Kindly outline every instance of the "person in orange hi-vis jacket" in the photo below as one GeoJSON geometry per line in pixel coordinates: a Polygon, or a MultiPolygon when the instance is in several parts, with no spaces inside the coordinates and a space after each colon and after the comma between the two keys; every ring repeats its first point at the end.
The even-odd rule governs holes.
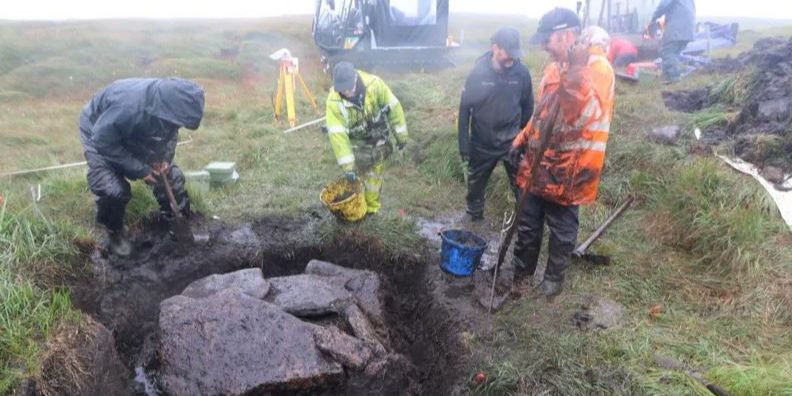
{"type": "Polygon", "coordinates": [[[550,54],[552,61],[546,68],[538,90],[537,105],[532,119],[513,141],[509,159],[520,164],[517,183],[519,187],[529,195],[517,221],[517,239],[514,251],[515,285],[526,277],[532,277],[537,265],[545,221],[550,232],[547,268],[538,292],[549,297],[561,293],[565,273],[576,243],[579,226],[578,206],[595,202],[605,158],[606,147],[614,104],[614,73],[602,46],[590,46],[581,35],[579,19],[572,10],[557,8],[542,16],[536,35],[530,41],[534,44],[541,44],[543,49],[550,54]],[[558,101],[558,113],[545,151],[537,169],[530,169],[539,144],[541,125],[549,121],[551,103],[558,101]],[[531,172],[535,172],[531,186],[525,186],[531,172]]]}

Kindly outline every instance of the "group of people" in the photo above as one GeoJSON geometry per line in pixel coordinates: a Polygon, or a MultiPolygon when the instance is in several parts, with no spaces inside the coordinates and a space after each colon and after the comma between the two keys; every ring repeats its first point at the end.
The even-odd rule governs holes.
{"type": "MultiPolygon", "coordinates": [[[[608,57],[609,43],[595,27],[583,29],[575,12],[558,7],[543,16],[531,43],[539,46],[551,56],[535,95],[530,73],[523,63],[519,31],[511,28],[500,29],[491,38],[491,49],[479,58],[464,85],[459,106],[458,137],[459,151],[468,171],[466,211],[471,221],[483,220],[486,184],[498,163],[503,164],[516,200],[528,193],[521,213],[517,213],[518,233],[513,256],[517,282],[532,276],[537,266],[545,223],[550,231],[547,270],[538,291],[547,296],[561,292],[564,276],[577,240],[579,206],[595,201],[603,167],[614,106],[614,72],[608,57]],[[544,129],[550,132],[545,151],[538,150],[544,129]]],[[[183,173],[173,162],[179,128],[197,129],[204,110],[204,91],[195,83],[180,79],[129,79],[117,81],[96,94],[84,108],[80,118],[80,136],[88,166],[88,184],[96,199],[96,221],[106,229],[106,249],[119,256],[130,255],[131,247],[123,222],[126,205],[131,197],[129,180],[142,179],[151,186],[165,220],[173,216],[164,185],[167,178],[183,216],[190,216],[190,205],[183,173]]],[[[403,150],[409,139],[403,107],[383,80],[342,61],[333,67],[333,84],[326,101],[326,130],[337,162],[348,181],[362,180],[368,213],[378,213],[385,162],[395,149],[403,150]]]]}

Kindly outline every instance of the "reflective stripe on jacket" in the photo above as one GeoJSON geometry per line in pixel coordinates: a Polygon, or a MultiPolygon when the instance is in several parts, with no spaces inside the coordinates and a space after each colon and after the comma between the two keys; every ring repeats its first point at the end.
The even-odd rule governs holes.
{"type": "Polygon", "coordinates": [[[541,125],[549,115],[548,103],[552,102],[551,97],[557,95],[560,101],[559,113],[545,152],[531,186],[531,193],[553,202],[564,205],[577,205],[590,203],[595,200],[603,167],[614,102],[614,72],[603,51],[597,48],[593,50],[588,64],[581,72],[578,81],[567,80],[567,73],[557,62],[547,66],[538,93],[539,103],[532,120],[513,141],[513,148],[525,147],[525,155],[518,174],[518,186],[524,188],[531,171],[530,167],[539,144],[540,132],[536,124],[541,125]]]}
{"type": "Polygon", "coordinates": [[[346,171],[355,170],[355,156],[353,150],[353,145],[366,145],[389,144],[386,137],[377,134],[372,125],[387,122],[387,128],[395,137],[397,143],[407,143],[408,133],[404,113],[401,105],[388,86],[378,77],[358,70],[359,82],[365,86],[365,96],[362,108],[342,97],[338,92],[331,88],[326,102],[326,123],[329,139],[339,166],[346,171]]]}

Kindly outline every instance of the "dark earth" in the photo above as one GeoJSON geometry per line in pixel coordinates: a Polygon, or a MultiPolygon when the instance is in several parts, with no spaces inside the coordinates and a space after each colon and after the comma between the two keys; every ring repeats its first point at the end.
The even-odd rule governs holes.
{"type": "Polygon", "coordinates": [[[758,40],[752,49],[741,54],[735,58],[716,59],[708,69],[714,73],[727,73],[736,80],[734,92],[723,97],[715,93],[718,84],[711,87],[687,91],[663,92],[662,96],[667,107],[674,110],[692,113],[714,106],[724,110],[736,112],[737,116],[723,125],[714,126],[712,131],[703,131],[705,135],[715,134],[731,142],[735,154],[745,160],[754,164],[763,169],[769,167],[780,169],[786,173],[792,173],[792,38],[773,37],[758,40]]]}
{"type": "MultiPolygon", "coordinates": [[[[273,394],[360,395],[449,394],[463,383],[467,360],[465,349],[457,335],[468,326],[436,292],[438,254],[429,248],[410,257],[392,258],[376,241],[364,236],[349,236],[323,244],[318,229],[322,216],[309,214],[299,218],[275,217],[262,218],[248,224],[231,225],[209,220],[193,220],[193,228],[198,243],[187,245],[174,241],[165,225],[152,220],[133,236],[135,250],[130,258],[104,257],[93,254],[94,275],[71,284],[77,305],[114,333],[116,349],[127,369],[130,385],[137,369],[139,380],[144,377],[156,387],[158,364],[157,352],[160,302],[179,293],[192,282],[212,274],[229,272],[247,268],[261,268],[265,278],[302,273],[310,259],[327,260],[346,267],[372,270],[380,275],[384,292],[385,324],[391,346],[410,360],[402,372],[389,372],[388,380],[377,384],[363,383],[350,371],[343,384],[327,384],[305,391],[282,391],[273,394]]],[[[153,394],[151,385],[148,390],[139,381],[131,394],[153,394]]],[[[120,395],[126,390],[118,389],[120,395]]]]}

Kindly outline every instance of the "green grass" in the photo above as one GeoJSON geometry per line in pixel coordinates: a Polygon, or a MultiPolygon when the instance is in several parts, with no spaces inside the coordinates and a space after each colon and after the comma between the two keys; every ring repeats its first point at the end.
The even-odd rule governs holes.
{"type": "Polygon", "coordinates": [[[717,160],[682,161],[668,173],[654,197],[654,205],[659,216],[666,216],[672,223],[670,232],[662,237],[694,255],[703,263],[718,271],[744,275],[761,271],[768,265],[778,260],[779,249],[775,241],[766,239],[768,235],[780,235],[785,231],[780,223],[772,220],[776,213],[775,204],[766,193],[757,190],[754,185],[744,183],[736,177],[717,160]]]}
{"type": "Polygon", "coordinates": [[[792,356],[787,355],[764,360],[754,359],[748,364],[738,364],[730,362],[714,368],[708,373],[712,380],[731,390],[735,394],[755,396],[792,396],[792,387],[789,375],[792,371],[792,356]]]}
{"type": "MultiPolygon", "coordinates": [[[[565,293],[552,303],[524,297],[496,316],[494,332],[474,336],[469,374],[486,371],[489,381],[469,391],[478,394],[611,394],[707,395],[687,374],[657,367],[654,354],[668,355],[701,370],[712,380],[737,395],[790,394],[788,383],[792,317],[792,241],[766,196],[754,182],[713,159],[690,154],[692,127],[717,125],[730,116],[726,107],[705,116],[670,112],[662,106],[660,81],[647,80],[636,86],[617,84],[617,105],[608,148],[606,169],[597,203],[581,209],[581,240],[594,230],[629,194],[637,201],[592,248],[612,256],[613,265],[593,268],[578,261],[571,268],[565,293]],[[624,327],[601,333],[583,333],[570,325],[570,319],[585,294],[603,295],[624,304],[627,310],[624,327]],[[672,124],[682,126],[681,142],[672,146],[650,143],[646,135],[653,127],[672,124]],[[656,319],[648,316],[650,307],[663,307],[656,319]]],[[[185,132],[194,142],[179,148],[175,161],[185,170],[197,170],[215,160],[235,161],[242,179],[236,184],[194,197],[193,207],[232,223],[272,214],[296,215],[322,210],[317,198],[323,184],[340,176],[326,137],[313,128],[283,136],[284,124],[274,121],[271,104],[277,66],[265,56],[284,46],[300,57],[301,73],[321,105],[331,83],[318,66],[319,55],[309,40],[310,19],[296,18],[226,21],[112,21],[41,23],[0,23],[0,134],[0,169],[9,171],[83,160],[76,127],[78,113],[93,92],[119,77],[180,75],[193,78],[206,89],[206,114],[199,131],[185,132]]],[[[35,375],[45,342],[55,323],[69,321],[74,314],[68,303],[68,294],[55,287],[62,271],[76,271],[84,262],[79,249],[94,242],[93,203],[82,167],[0,181],[0,192],[7,201],[0,223],[0,292],[17,299],[5,308],[0,337],[0,394],[12,389],[24,376],[35,375]],[[41,185],[42,201],[32,204],[30,188],[41,185]]],[[[321,223],[322,240],[356,241],[373,235],[394,258],[415,254],[422,245],[411,219],[458,214],[464,207],[463,169],[456,147],[456,119],[460,88],[474,61],[487,48],[490,34],[503,25],[517,26],[526,38],[535,28],[535,22],[512,16],[482,17],[452,17],[451,35],[465,29],[465,46],[450,55],[458,67],[438,72],[380,73],[404,105],[412,141],[403,158],[393,157],[386,171],[382,215],[354,225],[321,223]]],[[[692,75],[679,85],[682,90],[718,83],[712,94],[726,103],[739,100],[748,81],[716,75],[692,75]]],[[[514,203],[502,170],[496,170],[488,188],[486,216],[495,220],[514,203]]],[[[157,209],[157,204],[144,184],[135,182],[126,221],[135,226],[157,209]]],[[[524,59],[538,85],[546,56],[531,48],[524,59]]],[[[300,92],[297,116],[307,122],[316,116],[300,92]]],[[[748,48],[763,32],[744,33],[738,48],[748,48]]],[[[768,142],[767,150],[777,150],[784,142],[768,142]]]]}
{"type": "Polygon", "coordinates": [[[8,393],[24,379],[38,375],[43,353],[41,346],[48,340],[57,326],[63,322],[75,323],[80,315],[72,308],[68,292],[61,290],[48,290],[33,282],[60,271],[59,266],[64,266],[76,249],[67,234],[68,226],[50,222],[43,218],[25,211],[11,214],[5,204],[0,209],[0,303],[0,389],[0,394],[8,393]]]}

